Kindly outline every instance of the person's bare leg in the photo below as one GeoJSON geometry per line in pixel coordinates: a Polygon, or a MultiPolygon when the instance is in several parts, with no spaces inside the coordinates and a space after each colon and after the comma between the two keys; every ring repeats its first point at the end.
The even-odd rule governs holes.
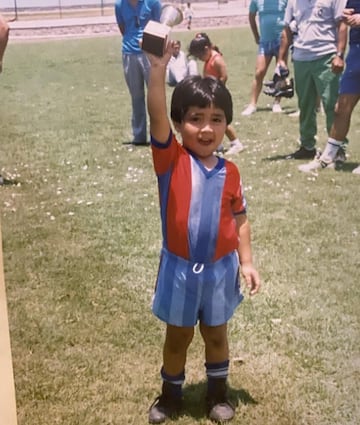
{"type": "Polygon", "coordinates": [[[261,93],[263,81],[267,71],[272,58],[271,56],[258,55],[256,62],[255,77],[252,83],[251,96],[250,100],[250,104],[256,106],[260,93],[261,93]]]}
{"type": "Polygon", "coordinates": [[[210,327],[200,323],[200,331],[205,344],[205,354],[206,362],[211,363],[219,363],[225,361],[229,359],[229,351],[227,333],[227,323],[219,326],[214,327],[210,327]]]}
{"type": "Polygon", "coordinates": [[[271,61],[272,57],[258,54],[256,60],[255,73],[255,77],[253,81],[252,80],[250,102],[246,109],[242,113],[243,116],[247,116],[250,115],[256,111],[256,107],[258,99],[262,89],[263,80],[265,76],[271,61]]]}
{"type": "Polygon", "coordinates": [[[340,94],[338,100],[335,106],[334,120],[330,130],[328,139],[324,150],[319,159],[316,159],[307,164],[303,164],[298,167],[299,170],[305,172],[310,172],[327,167],[336,161],[343,161],[340,156],[336,159],[339,149],[345,141],[348,132],[350,127],[351,117],[353,110],[360,99],[360,95],[348,94],[340,94]]]}
{"type": "Polygon", "coordinates": [[[187,350],[193,338],[194,332],[194,327],[178,327],[170,325],[167,325],[165,342],[163,349],[163,366],[165,371],[168,375],[175,376],[183,372],[185,367],[187,350]]]}
{"type": "Polygon", "coordinates": [[[331,127],[329,136],[334,139],[343,142],[345,139],[349,130],[350,126],[352,112],[358,102],[360,98],[360,95],[350,94],[340,94],[335,107],[334,121],[332,127],[331,127]]]}
{"type": "Polygon", "coordinates": [[[229,350],[227,332],[227,324],[211,327],[200,323],[200,331],[205,343],[205,348],[207,383],[207,392],[206,396],[207,410],[208,417],[212,420],[221,423],[232,419],[235,414],[235,409],[229,400],[227,394],[227,382],[229,363],[229,350]]]}

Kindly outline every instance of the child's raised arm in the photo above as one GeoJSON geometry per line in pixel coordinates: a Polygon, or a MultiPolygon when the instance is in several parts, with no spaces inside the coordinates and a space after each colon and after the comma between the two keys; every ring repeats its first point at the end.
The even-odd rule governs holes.
{"type": "Polygon", "coordinates": [[[168,139],[171,126],[170,123],[167,112],[166,99],[166,87],[165,82],[166,68],[172,54],[173,46],[173,42],[170,41],[167,46],[166,51],[163,57],[158,57],[147,53],[151,66],[148,86],[147,105],[150,118],[150,133],[158,142],[165,143],[168,139]]]}

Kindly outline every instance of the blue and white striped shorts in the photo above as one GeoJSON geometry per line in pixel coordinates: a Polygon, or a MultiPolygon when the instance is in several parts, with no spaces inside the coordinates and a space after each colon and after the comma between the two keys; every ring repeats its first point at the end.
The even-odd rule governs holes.
{"type": "Polygon", "coordinates": [[[192,262],[175,255],[162,248],[159,270],[152,308],[153,313],[161,320],[169,324],[181,327],[194,327],[198,320],[208,326],[218,326],[226,323],[232,316],[236,308],[243,298],[240,290],[239,267],[239,260],[236,250],[213,263],[204,264],[192,262]]]}

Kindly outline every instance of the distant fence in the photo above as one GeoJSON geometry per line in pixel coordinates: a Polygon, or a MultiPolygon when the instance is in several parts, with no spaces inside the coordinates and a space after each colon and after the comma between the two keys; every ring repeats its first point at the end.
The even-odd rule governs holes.
{"type": "Polygon", "coordinates": [[[18,19],[20,15],[32,13],[47,12],[58,13],[59,17],[62,17],[63,13],[70,12],[75,9],[98,9],[100,14],[103,15],[106,8],[114,7],[114,1],[98,0],[32,0],[31,2],[28,0],[0,0],[0,11],[6,15],[13,14],[15,19],[18,19]]]}
{"type": "MultiPolygon", "coordinates": [[[[60,18],[67,16],[75,11],[88,10],[92,10],[92,13],[96,15],[103,15],[113,13],[113,9],[115,0],[33,0],[0,0],[0,13],[3,13],[7,18],[16,20],[29,15],[51,13],[52,16],[55,15],[60,18]]],[[[192,4],[207,2],[219,4],[231,2],[231,0],[191,0],[192,4]]],[[[186,0],[162,0],[163,3],[170,3],[182,5],[186,3],[186,0]]],[[[250,0],[235,0],[237,4],[240,2],[244,7],[248,5],[250,0]]]]}

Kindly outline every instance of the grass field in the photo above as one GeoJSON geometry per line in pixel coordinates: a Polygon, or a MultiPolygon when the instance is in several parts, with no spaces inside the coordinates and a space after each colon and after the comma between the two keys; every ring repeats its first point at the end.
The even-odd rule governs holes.
{"type": "MultiPolygon", "coordinates": [[[[147,410],[159,390],[164,325],[152,316],[150,309],[161,241],[157,190],[149,148],[130,149],[125,143],[131,139],[129,98],[120,63],[120,37],[19,44],[10,44],[0,81],[0,145],[2,174],[16,180],[18,184],[0,188],[4,259],[17,400],[19,425],[123,425],[147,423],[147,410]]],[[[240,166],[249,206],[248,215],[252,224],[254,257],[262,278],[262,292],[253,299],[246,298],[229,324],[231,355],[230,381],[232,399],[237,405],[236,425],[355,425],[360,423],[359,275],[360,255],[359,177],[350,172],[360,161],[360,109],[355,110],[350,133],[349,158],[342,171],[325,170],[317,175],[305,175],[297,171],[298,162],[282,160],[282,156],[297,149],[298,121],[283,114],[271,114],[269,107],[271,99],[262,94],[259,103],[259,112],[248,118],[241,117],[241,110],[248,102],[256,49],[248,29],[209,30],[209,34],[223,52],[229,67],[229,85],[234,99],[234,124],[247,150],[232,159],[240,166]]],[[[204,368],[203,344],[197,332],[188,356],[184,414],[174,424],[208,424],[203,408],[204,368]]],[[[325,144],[324,118],[319,116],[319,148],[325,144]]],[[[297,108],[294,98],[283,102],[284,111],[291,112],[297,108]]],[[[185,46],[192,34],[178,33],[185,46]]]]}

